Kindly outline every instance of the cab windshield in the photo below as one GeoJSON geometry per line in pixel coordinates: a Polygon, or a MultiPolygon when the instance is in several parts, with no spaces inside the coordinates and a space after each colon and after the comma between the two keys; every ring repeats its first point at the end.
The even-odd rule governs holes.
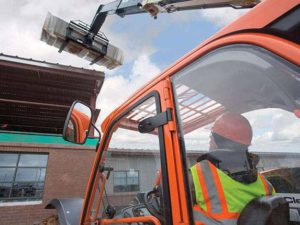
{"type": "MultiPolygon", "coordinates": [[[[245,45],[232,45],[216,50],[197,60],[174,75],[172,80],[182,141],[182,152],[185,156],[191,192],[191,196],[194,200],[193,205],[197,204],[195,197],[195,192],[190,172],[191,167],[201,160],[201,156],[209,152],[212,127],[218,117],[227,112],[243,115],[249,122],[252,128],[253,134],[251,142],[247,148],[248,152],[256,156],[255,166],[258,172],[264,176],[273,186],[277,195],[283,196],[290,204],[291,210],[295,210],[300,216],[300,205],[292,199],[300,199],[300,121],[299,117],[300,101],[300,68],[264,49],[255,46],[245,45]]],[[[233,155],[227,154],[222,160],[227,161],[233,158],[233,155]]],[[[300,217],[295,219],[300,221],[300,217]]]]}

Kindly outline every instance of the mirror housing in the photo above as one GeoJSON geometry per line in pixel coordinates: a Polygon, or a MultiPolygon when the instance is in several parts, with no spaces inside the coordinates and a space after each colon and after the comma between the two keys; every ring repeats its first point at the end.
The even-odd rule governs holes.
{"type": "Polygon", "coordinates": [[[79,144],[84,144],[86,141],[91,127],[92,121],[92,114],[93,116],[92,110],[89,106],[79,101],[74,101],[70,109],[66,118],[63,130],[63,136],[64,140],[74,143],[79,144]]]}

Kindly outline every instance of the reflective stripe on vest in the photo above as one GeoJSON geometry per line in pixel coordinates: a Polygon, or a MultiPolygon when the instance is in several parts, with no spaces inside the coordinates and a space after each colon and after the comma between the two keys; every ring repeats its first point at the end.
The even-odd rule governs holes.
{"type": "Polygon", "coordinates": [[[195,220],[201,224],[200,221],[204,224],[208,225],[213,224],[232,225],[236,223],[240,213],[246,204],[257,197],[273,194],[273,186],[260,174],[256,182],[249,184],[244,184],[236,181],[217,168],[207,160],[205,160],[200,163],[198,163],[191,168],[191,171],[195,188],[196,200],[198,207],[198,211],[194,206],[194,214],[195,220]],[[208,219],[213,220],[208,222],[208,219]]]}
{"type": "Polygon", "coordinates": [[[233,219],[228,218],[226,219],[222,219],[222,221],[218,220],[220,219],[215,219],[210,215],[205,212],[197,205],[195,205],[193,209],[194,215],[195,225],[229,225],[236,224],[237,218],[231,218],[233,219]]]}
{"type": "Polygon", "coordinates": [[[275,194],[275,191],[273,187],[266,179],[263,175],[259,174],[258,175],[262,182],[264,186],[266,193],[266,195],[270,195],[275,194]]]}

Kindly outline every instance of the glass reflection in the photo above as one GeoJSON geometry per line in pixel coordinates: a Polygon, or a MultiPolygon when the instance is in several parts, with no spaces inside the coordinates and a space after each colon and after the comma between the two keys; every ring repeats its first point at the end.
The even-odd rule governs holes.
{"type": "Polygon", "coordinates": [[[43,154],[39,154],[5,153],[0,153],[0,202],[25,201],[41,199],[43,193],[46,170],[48,155],[43,154]]]}
{"type": "Polygon", "coordinates": [[[20,156],[19,167],[46,167],[47,165],[48,155],[40,155],[34,154],[36,155],[30,154],[23,154],[20,156]]]}
{"type": "Polygon", "coordinates": [[[12,197],[29,197],[40,198],[42,195],[43,187],[43,183],[42,185],[34,183],[16,183],[12,188],[11,198],[12,197]]]}
{"type": "Polygon", "coordinates": [[[16,166],[17,161],[18,157],[18,155],[16,154],[11,154],[7,153],[9,154],[4,153],[3,155],[1,152],[0,157],[0,167],[5,166],[16,166]]]}
{"type": "Polygon", "coordinates": [[[1,168],[0,171],[0,182],[11,182],[13,180],[15,169],[13,168],[1,168]]]}
{"type": "MultiPolygon", "coordinates": [[[[12,185],[12,183],[0,183],[0,198],[8,198],[9,196],[12,185]]],[[[0,201],[1,203],[1,199],[0,201]]]]}
{"type": "Polygon", "coordinates": [[[18,182],[29,181],[33,181],[37,182],[44,181],[45,177],[45,169],[39,168],[18,168],[15,181],[16,180],[18,182]]]}
{"type": "Polygon", "coordinates": [[[86,140],[88,136],[89,130],[91,124],[92,114],[91,109],[87,106],[81,103],[77,102],[71,110],[72,110],[67,119],[67,123],[65,125],[64,132],[63,136],[65,140],[79,144],[83,144],[86,140]]]}

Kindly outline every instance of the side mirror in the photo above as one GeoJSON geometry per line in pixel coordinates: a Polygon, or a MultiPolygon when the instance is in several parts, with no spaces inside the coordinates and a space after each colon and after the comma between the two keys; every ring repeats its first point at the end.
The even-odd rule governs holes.
{"type": "Polygon", "coordinates": [[[75,101],[72,105],[68,113],[67,117],[65,121],[63,132],[63,136],[64,140],[74,143],[79,144],[84,144],[88,136],[92,122],[92,111],[90,107],[83,103],[78,101],[75,101]]]}

